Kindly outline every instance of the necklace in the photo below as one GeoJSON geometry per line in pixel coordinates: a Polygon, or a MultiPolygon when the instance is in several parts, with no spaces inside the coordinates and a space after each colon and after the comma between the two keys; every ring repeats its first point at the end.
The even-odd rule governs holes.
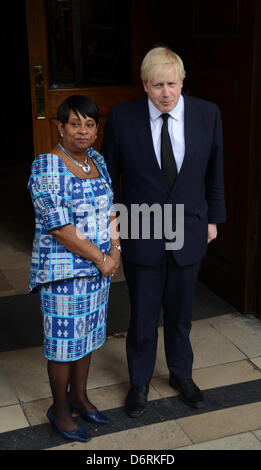
{"type": "Polygon", "coordinates": [[[89,164],[88,163],[88,156],[86,152],[85,157],[85,162],[83,163],[78,162],[78,161],[71,156],[63,146],[59,143],[58,142],[58,146],[62,151],[72,162],[81,167],[84,172],[84,173],[88,174],[91,172],[91,168],[89,164]]]}

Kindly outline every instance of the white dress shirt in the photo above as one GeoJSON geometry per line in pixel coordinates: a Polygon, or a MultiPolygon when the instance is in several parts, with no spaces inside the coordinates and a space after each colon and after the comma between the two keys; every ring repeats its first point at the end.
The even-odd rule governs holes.
{"type": "MultiPolygon", "coordinates": [[[[177,104],[174,109],[167,113],[170,115],[168,122],[168,128],[175,158],[178,174],[182,165],[185,153],[184,121],[184,99],[182,95],[181,95],[177,104]]],[[[150,122],[153,141],[155,152],[160,167],[161,169],[161,130],[163,122],[162,118],[160,117],[162,113],[159,109],[154,106],[150,99],[148,99],[150,118],[150,122]]]]}

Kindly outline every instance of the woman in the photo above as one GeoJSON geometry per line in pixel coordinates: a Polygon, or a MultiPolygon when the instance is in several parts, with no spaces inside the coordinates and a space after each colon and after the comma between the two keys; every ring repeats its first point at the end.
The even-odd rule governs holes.
{"type": "Polygon", "coordinates": [[[30,279],[30,291],[40,290],[41,307],[44,327],[44,353],[48,360],[48,372],[53,398],[53,404],[47,412],[48,418],[65,439],[87,441],[91,438],[73,419],[71,413],[72,408],[77,409],[86,421],[105,424],[110,420],[88,400],[86,393],[87,380],[92,351],[102,346],[106,337],[106,318],[108,297],[111,277],[117,272],[120,260],[120,246],[118,237],[111,242],[110,223],[115,216],[112,212],[113,195],[110,180],[103,157],[92,148],[97,135],[99,112],[93,100],[86,96],[74,95],[65,100],[59,107],[57,112],[58,126],[61,140],[49,154],[38,155],[32,165],[32,170],[28,185],[35,209],[36,227],[33,249],[30,279]]]}

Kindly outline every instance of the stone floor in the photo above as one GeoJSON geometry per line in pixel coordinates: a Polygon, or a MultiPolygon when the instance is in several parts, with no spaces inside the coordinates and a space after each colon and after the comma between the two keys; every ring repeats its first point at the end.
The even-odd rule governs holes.
{"type": "Polygon", "coordinates": [[[147,411],[141,419],[132,419],[127,417],[124,410],[124,400],[129,387],[125,348],[125,333],[108,337],[105,345],[94,353],[88,383],[88,396],[98,408],[105,411],[111,419],[111,424],[98,427],[80,421],[93,437],[88,443],[68,442],[64,441],[51,426],[46,417],[46,412],[52,401],[46,369],[46,362],[42,354],[42,347],[38,347],[2,352],[0,356],[0,450],[7,449],[112,450],[192,450],[261,450],[261,323],[253,316],[234,313],[193,321],[191,337],[195,355],[193,375],[194,379],[203,391],[207,399],[207,407],[203,410],[194,410],[184,404],[168,384],[168,373],[165,362],[162,327],[159,327],[159,336],[157,361],[149,393],[149,405],[147,411]]]}

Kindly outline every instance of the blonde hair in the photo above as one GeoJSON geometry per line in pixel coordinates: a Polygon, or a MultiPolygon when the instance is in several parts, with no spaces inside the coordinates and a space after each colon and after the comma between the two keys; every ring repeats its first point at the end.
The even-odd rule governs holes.
{"type": "Polygon", "coordinates": [[[177,76],[182,82],[185,77],[185,72],[183,62],[180,57],[167,47],[155,47],[148,52],[144,58],[141,67],[141,80],[145,83],[152,79],[155,74],[165,65],[170,66],[174,66],[177,76]]]}

